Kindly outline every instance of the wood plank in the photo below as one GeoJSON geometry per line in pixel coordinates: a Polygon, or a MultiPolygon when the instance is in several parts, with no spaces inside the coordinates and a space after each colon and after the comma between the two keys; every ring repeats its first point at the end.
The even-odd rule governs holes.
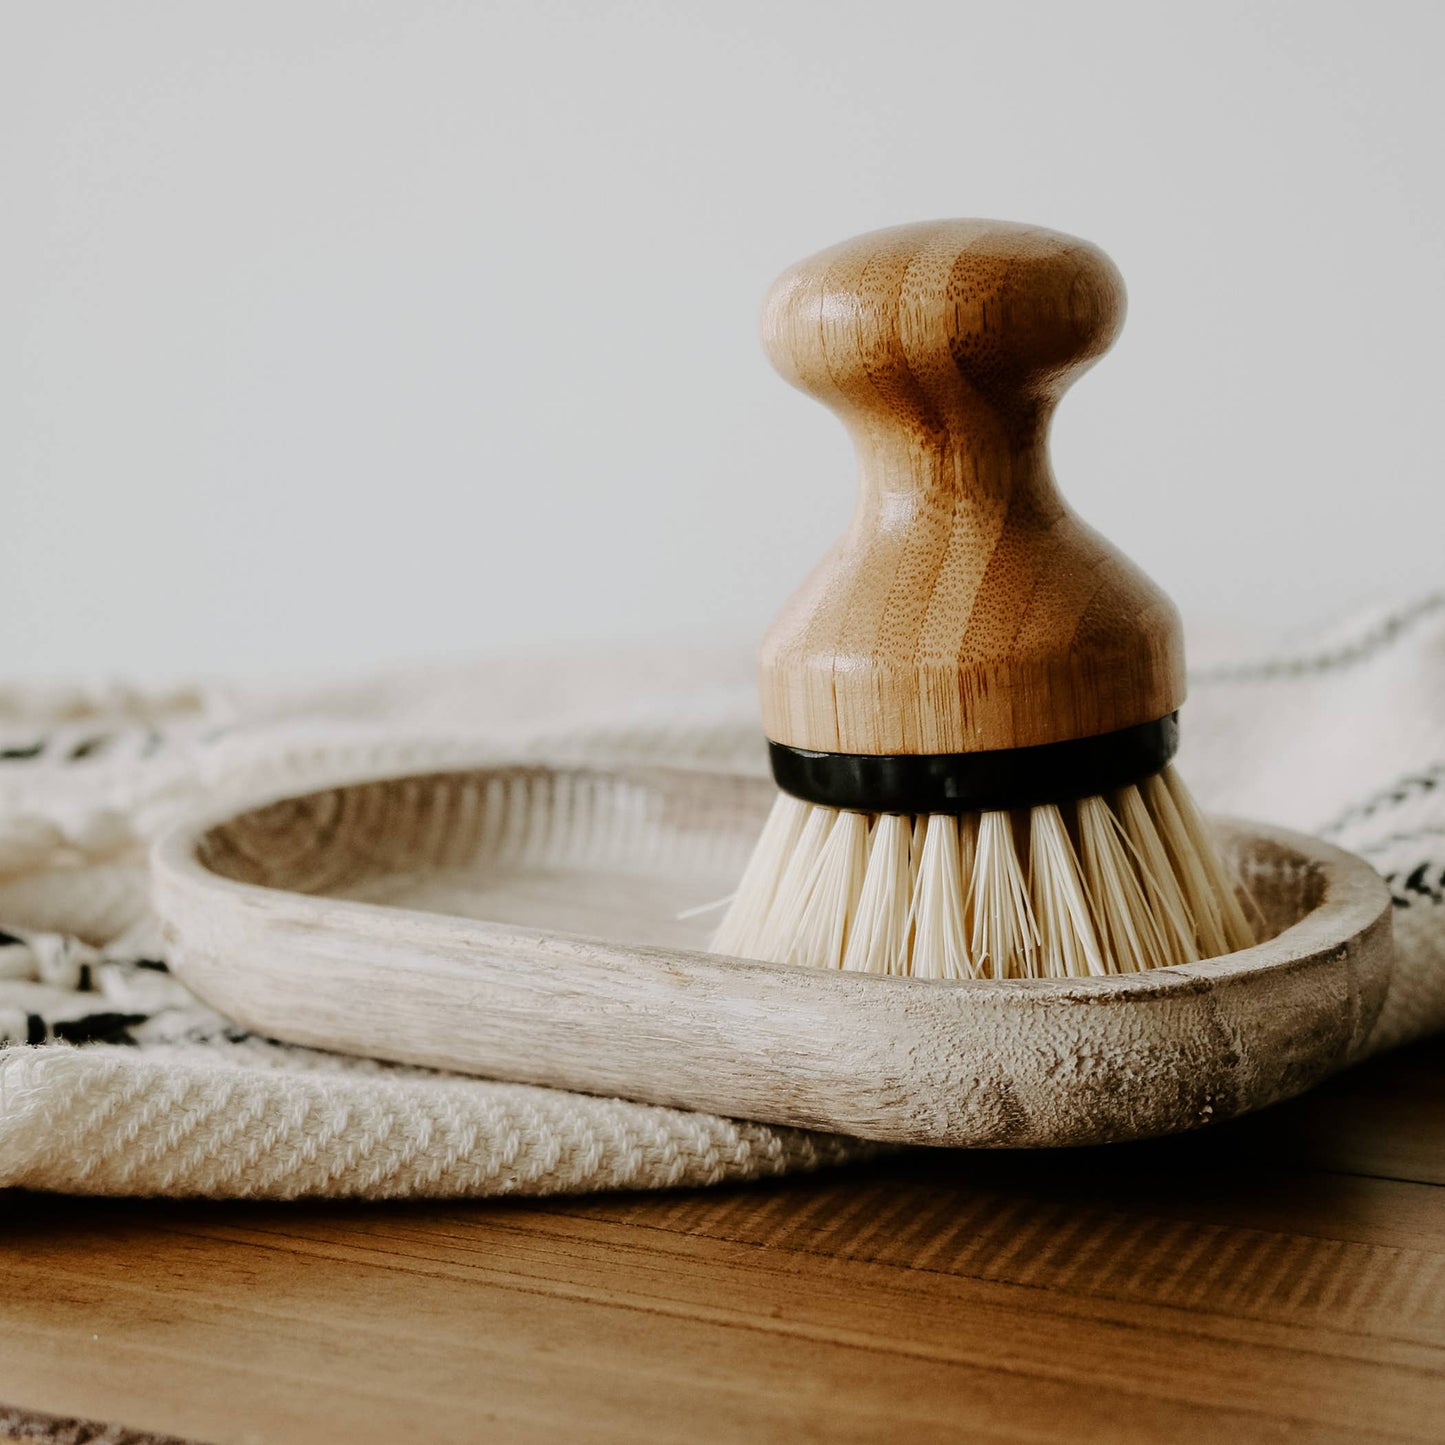
{"type": "Polygon", "coordinates": [[[1188,1430],[1195,1412],[1178,1405],[1122,1401],[1106,1388],[1081,1403],[1055,1382],[1030,1380],[1025,1391],[1006,1373],[893,1355],[873,1368],[848,1344],[723,1326],[728,1322],[599,1305],[575,1295],[560,1301],[531,1291],[474,1289],[465,1293],[416,1274],[326,1270],[275,1253],[245,1270],[251,1287],[266,1290],[264,1310],[205,1291],[191,1301],[163,1294],[164,1327],[136,1317],[115,1292],[99,1308],[87,1289],[80,1300],[62,1288],[50,1303],[48,1326],[36,1317],[23,1320],[23,1340],[5,1330],[5,1357],[24,1359],[34,1386],[81,1395],[80,1409],[213,1438],[251,1438],[314,1439],[321,1400],[327,1429],[338,1439],[388,1440],[425,1418],[429,1438],[453,1438],[486,1426],[497,1439],[555,1439],[573,1431],[595,1439],[683,1438],[754,1439],[788,1436],[870,1439],[897,1428],[941,1439],[960,1422],[987,1439],[1045,1438],[1061,1409],[1098,1439],[1121,1408],[1155,1432],[1188,1430]],[[96,1389],[98,1370],[76,1381],[73,1365],[62,1365],[77,1324],[116,1344],[107,1345],[108,1388],[96,1389]]]}
{"type": "MultiPolygon", "coordinates": [[[[352,1440],[389,1439],[424,1412],[437,1439],[487,1423],[504,1438],[547,1439],[588,1420],[587,1439],[687,1438],[707,1422],[703,1438],[754,1439],[819,1431],[828,1439],[875,1439],[881,1430],[944,1439],[959,1427],[985,1439],[1049,1439],[1064,1418],[1074,1439],[1198,1438],[1204,1417],[1235,1436],[1283,1422],[1308,1425],[1323,1438],[1410,1437],[1416,1416],[1407,1399],[1427,1361],[1328,1359],[1263,1341],[1244,1351],[1139,1319],[1070,1318],[1027,1296],[1010,1303],[997,1288],[950,1297],[853,1278],[745,1268],[724,1248],[691,1260],[652,1257],[635,1246],[519,1250],[517,1231],[482,1231],[469,1243],[488,1263],[456,1266],[373,1249],[366,1261],[264,1246],[217,1248],[215,1242],[124,1226],[80,1233],[69,1249],[45,1257],[45,1299],[12,1303],[0,1335],[0,1390],[13,1392],[8,1372],[21,1361],[43,1393],[27,1403],[57,1409],[49,1390],[66,1390],[65,1408],[212,1439],[228,1419],[264,1439],[302,1439],[321,1399],[329,1426],[352,1440]],[[85,1380],[75,1381],[75,1360],[86,1359],[85,1380]]],[[[14,1299],[8,1262],[0,1278],[14,1299]]]]}
{"type": "MultiPolygon", "coordinates": [[[[1172,1310],[1063,1285],[954,1279],[921,1261],[902,1267],[771,1245],[741,1245],[632,1224],[606,1224],[532,1209],[420,1212],[392,1224],[393,1210],[305,1215],[301,1234],[283,1219],[266,1228],[207,1220],[198,1235],[180,1218],[161,1232],[137,1218],[83,1231],[60,1248],[27,1248],[26,1276],[39,1266],[49,1283],[46,1318],[68,1303],[71,1336],[94,1319],[98,1299],[110,1311],[97,1333],[159,1358],[167,1373],[217,1353],[278,1385],[284,1376],[306,1397],[323,1381],[361,1403],[368,1419],[380,1408],[357,1365],[406,1316],[410,1343],[428,1348],[409,1372],[390,1355],[389,1408],[447,1399],[446,1381],[415,1369],[433,1354],[470,1354],[467,1297],[484,1296],[490,1320],[506,1326],[485,1348],[504,1397],[541,1387],[513,1364],[495,1372],[516,1339],[549,1340],[592,1410],[611,1400],[595,1371],[594,1327],[626,1347],[626,1368],[613,1358],[604,1373],[641,1383],[638,1361],[661,1355],[679,1381],[689,1370],[672,1352],[722,1351],[743,1376],[762,1363],[754,1351],[699,1343],[720,1330],[770,1336],[796,1378],[822,1373],[829,1389],[815,1409],[843,1408],[844,1419],[875,1420],[909,1372],[917,1377],[899,1419],[926,1428],[929,1399],[959,1389],[965,1371],[971,1401],[980,1397],[979,1373],[993,1373],[995,1390],[1025,1381],[1030,1401],[1049,1385],[1127,1413],[1152,1429],[1183,1427],[1167,1406],[1221,1407],[1219,1380],[1231,1380],[1229,1407],[1217,1418],[1238,1432],[1248,1415],[1408,1436],[1418,1423],[1419,1388],[1441,1378],[1442,1352],[1417,1345],[1438,1335],[1418,1309],[1402,1323],[1356,1309],[1331,1328],[1323,1311],[1250,1310],[1214,1315],[1187,1297],[1172,1310]],[[843,1389],[829,1371],[829,1355],[849,1347],[886,1358],[880,1390],[843,1389]],[[158,1338],[125,1322],[158,1310],[167,1325],[158,1338]],[[347,1339],[351,1352],[333,1359],[334,1342],[347,1339]],[[314,1374],[317,1359],[347,1368],[314,1374]],[[1157,1407],[1140,1415],[1141,1395],[1157,1407]]],[[[155,1428],[195,1429],[194,1423],[129,1416],[155,1428]]],[[[11,1299],[21,1290],[6,1261],[0,1279],[11,1299]]],[[[43,1320],[25,1321],[27,1340],[44,1337],[43,1320]]],[[[741,1433],[758,1428],[759,1420],[733,1415],[741,1433]]],[[[970,1427],[986,1432],[990,1421],[974,1413],[970,1427]]],[[[1030,1438],[1025,1414],[1013,1438],[1030,1438]]],[[[637,1418],[632,1394],[622,1418],[637,1418]]],[[[725,1399],[710,1408],[730,1419],[725,1399]]],[[[1076,1437],[1089,1422],[1072,1416],[1076,1437]]]]}

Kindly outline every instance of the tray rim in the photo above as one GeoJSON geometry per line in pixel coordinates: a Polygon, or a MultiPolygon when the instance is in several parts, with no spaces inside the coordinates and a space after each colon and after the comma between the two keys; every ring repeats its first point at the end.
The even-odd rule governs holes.
{"type": "Polygon", "coordinates": [[[1369,927],[1392,905],[1386,883],[1362,857],[1312,835],[1231,815],[1208,814],[1211,825],[1278,845],[1325,869],[1325,891],[1321,903],[1272,938],[1226,955],[1139,973],[1049,979],[920,979],[832,969],[810,969],[693,947],[632,943],[564,930],[513,924],[233,880],[206,867],[196,854],[204,834],[265,808],[345,789],[516,770],[552,773],[582,773],[621,777],[652,775],[711,776],[772,786],[767,780],[730,772],[644,764],[547,763],[530,760],[339,778],[298,792],[292,789],[264,793],[251,800],[191,814],[168,827],[153,844],[150,857],[153,892],[173,884],[218,898],[326,908],[337,919],[406,921],[456,935],[454,943],[487,941],[541,947],[562,942],[633,959],[684,960],[698,966],[717,966],[828,981],[848,980],[895,990],[900,986],[964,992],[979,996],[1104,1000],[1117,994],[1137,1000],[1178,989],[1184,982],[1215,983],[1238,974],[1287,967],[1315,954],[1314,938],[1330,920],[1359,920],[1350,937],[1369,927]]]}
{"type": "Polygon", "coordinates": [[[644,945],[237,881],[208,870],[195,855],[202,833],[256,809],[354,787],[469,779],[494,773],[573,774],[687,787],[704,807],[707,789],[757,789],[761,806],[772,785],[732,771],[493,758],[471,765],[370,777],[350,773],[216,807],[173,826],[155,843],[153,893],[175,974],[201,998],[248,1030],[301,1045],[521,1084],[541,1085],[900,1143],[985,1147],[1081,1146],[1190,1130],[1296,1095],[1362,1055],[1384,1002],[1392,971],[1390,892],[1367,863],[1332,845],[1283,829],[1233,822],[1251,838],[1311,864],[1322,874],[1318,904],[1270,941],[1221,958],[1141,974],[1058,980],[927,980],[799,968],[670,945],[644,945]]]}

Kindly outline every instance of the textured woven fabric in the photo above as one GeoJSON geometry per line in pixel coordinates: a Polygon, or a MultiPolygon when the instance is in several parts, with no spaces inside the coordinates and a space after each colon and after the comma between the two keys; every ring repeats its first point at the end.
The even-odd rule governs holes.
{"type": "MultiPolygon", "coordinates": [[[[284,693],[0,690],[0,929],[0,1184],[90,1193],[234,1196],[454,1196],[661,1187],[761,1177],[863,1157],[872,1147],[852,1140],[674,1110],[343,1058],[246,1036],[193,999],[168,973],[146,911],[144,844],[179,814],[336,780],[506,759],[668,762],[761,773],[765,769],[746,650],[528,657],[284,693]]],[[[1228,656],[1195,674],[1180,765],[1205,806],[1313,831],[1365,855],[1387,876],[1396,902],[1396,976],[1371,1045],[1384,1048],[1445,1025],[1445,598],[1429,598],[1261,661],[1228,656]]]]}

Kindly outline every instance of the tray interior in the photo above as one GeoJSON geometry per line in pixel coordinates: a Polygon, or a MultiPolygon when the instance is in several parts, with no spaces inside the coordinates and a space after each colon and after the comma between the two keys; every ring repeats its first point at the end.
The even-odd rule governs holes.
{"type": "MultiPolygon", "coordinates": [[[[385,906],[501,923],[638,945],[704,950],[721,914],[717,904],[733,891],[775,794],[766,780],[637,768],[618,771],[511,767],[352,783],[253,809],[203,834],[197,854],[206,869],[238,882],[385,906]]],[[[1317,906],[1323,881],[1308,857],[1222,823],[1219,834],[1272,938],[1317,906]]]]}

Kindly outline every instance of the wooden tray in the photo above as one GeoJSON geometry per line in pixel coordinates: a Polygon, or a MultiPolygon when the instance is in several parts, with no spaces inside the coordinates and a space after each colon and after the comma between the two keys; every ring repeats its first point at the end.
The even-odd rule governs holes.
{"type": "Polygon", "coordinates": [[[1072,1145],[1135,1138],[1196,1127],[1297,1094],[1356,1057],[1380,1009],[1390,976],[1390,904],[1384,884],[1364,862],[1315,840],[1247,823],[1217,824],[1276,936],[1253,949],[1205,963],[1106,979],[940,982],[816,971],[722,957],[702,951],[718,915],[677,916],[732,890],[775,793],[761,780],[664,769],[605,771],[516,767],[362,782],[256,806],[236,816],[180,827],[157,844],[154,885],[175,971],[199,996],[247,1028],[289,1041],[375,1057],[897,1141],[986,1146],[1072,1145]]]}

